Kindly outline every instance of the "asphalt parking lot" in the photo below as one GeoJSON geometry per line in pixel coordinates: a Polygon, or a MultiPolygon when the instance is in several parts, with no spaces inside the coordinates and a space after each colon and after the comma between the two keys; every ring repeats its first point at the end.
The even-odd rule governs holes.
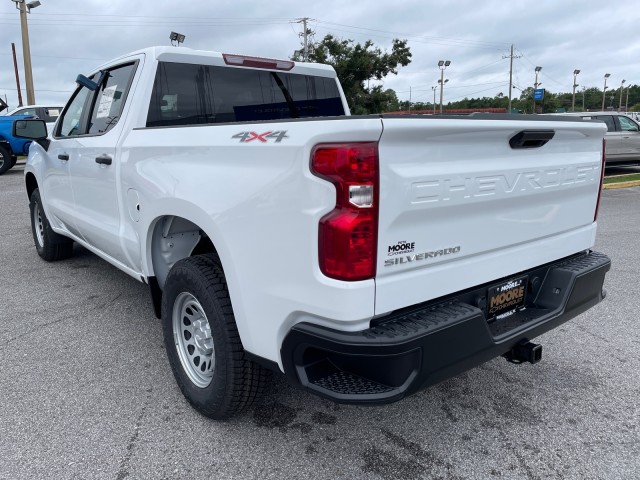
{"type": "Polygon", "coordinates": [[[395,404],[381,407],[340,406],[301,391],[277,377],[254,410],[223,424],[202,417],[187,404],[175,383],[165,355],[159,321],[154,316],[146,287],[77,245],[73,259],[51,264],[42,261],[35,252],[29,222],[27,199],[22,186],[22,168],[20,164],[0,178],[0,286],[0,479],[133,478],[308,479],[636,479],[640,477],[640,341],[638,315],[640,308],[640,187],[604,191],[600,210],[597,249],[608,254],[614,263],[606,281],[607,299],[595,308],[535,341],[545,348],[540,364],[517,366],[498,359],[395,404]]]}

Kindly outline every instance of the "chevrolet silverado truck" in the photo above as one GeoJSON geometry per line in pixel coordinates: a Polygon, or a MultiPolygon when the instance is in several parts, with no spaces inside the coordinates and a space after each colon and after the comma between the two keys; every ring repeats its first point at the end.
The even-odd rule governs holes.
{"type": "Polygon", "coordinates": [[[36,251],[47,262],[68,258],[75,242],[139,281],[148,284],[155,313],[161,319],[168,358],[179,387],[190,403],[204,415],[221,420],[251,405],[274,370],[311,392],[338,402],[364,404],[393,402],[500,355],[515,363],[539,362],[543,348],[530,341],[599,303],[604,297],[603,282],[611,263],[606,255],[593,251],[603,171],[605,124],[573,118],[514,115],[429,116],[352,116],[335,73],[331,66],[167,47],[154,47],[123,56],[77,78],[78,85],[49,137],[43,120],[15,121],[15,134],[33,140],[24,174],[36,251]]]}

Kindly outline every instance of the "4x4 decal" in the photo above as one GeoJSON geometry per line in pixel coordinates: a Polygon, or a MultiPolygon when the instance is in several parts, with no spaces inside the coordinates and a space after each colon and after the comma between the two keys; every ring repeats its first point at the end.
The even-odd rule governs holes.
{"type": "Polygon", "coordinates": [[[248,143],[257,140],[262,143],[267,143],[269,139],[274,139],[275,143],[279,143],[285,138],[290,138],[286,135],[287,131],[269,131],[264,133],[250,132],[241,132],[231,137],[240,139],[240,143],[248,143]]]}

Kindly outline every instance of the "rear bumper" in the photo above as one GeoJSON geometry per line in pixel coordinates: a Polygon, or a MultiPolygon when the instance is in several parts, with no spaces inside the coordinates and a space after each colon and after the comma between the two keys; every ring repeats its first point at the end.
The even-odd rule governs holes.
{"type": "Polygon", "coordinates": [[[610,259],[605,255],[590,251],[512,276],[529,275],[526,308],[500,320],[486,321],[486,295],[489,285],[484,285],[440,299],[406,308],[374,321],[369,329],[357,332],[344,332],[306,323],[296,324],[285,337],[281,350],[285,374],[305,388],[321,396],[343,403],[377,404],[393,402],[419,390],[451,377],[509,351],[520,341],[538,336],[556,327],[597,304],[604,298],[603,285],[606,272],[610,269],[610,259]]]}

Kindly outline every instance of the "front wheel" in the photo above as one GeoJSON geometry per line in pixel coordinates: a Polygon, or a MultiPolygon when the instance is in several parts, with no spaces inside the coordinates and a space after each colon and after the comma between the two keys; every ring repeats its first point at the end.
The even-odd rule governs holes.
{"type": "Polygon", "coordinates": [[[181,391],[194,408],[206,416],[216,419],[229,418],[250,406],[261,392],[268,377],[269,372],[247,358],[240,340],[223,271],[216,257],[212,255],[200,255],[181,260],[174,265],[168,275],[163,292],[162,319],[165,344],[170,365],[181,391]]]}
{"type": "Polygon", "coordinates": [[[0,175],[4,174],[7,171],[16,163],[12,161],[12,156],[10,151],[3,145],[0,145],[0,175]]]}
{"type": "Polygon", "coordinates": [[[38,255],[46,261],[55,261],[68,258],[72,255],[73,247],[73,241],[53,231],[43,209],[41,198],[38,189],[35,189],[31,195],[30,208],[32,230],[34,241],[38,255]]]}

